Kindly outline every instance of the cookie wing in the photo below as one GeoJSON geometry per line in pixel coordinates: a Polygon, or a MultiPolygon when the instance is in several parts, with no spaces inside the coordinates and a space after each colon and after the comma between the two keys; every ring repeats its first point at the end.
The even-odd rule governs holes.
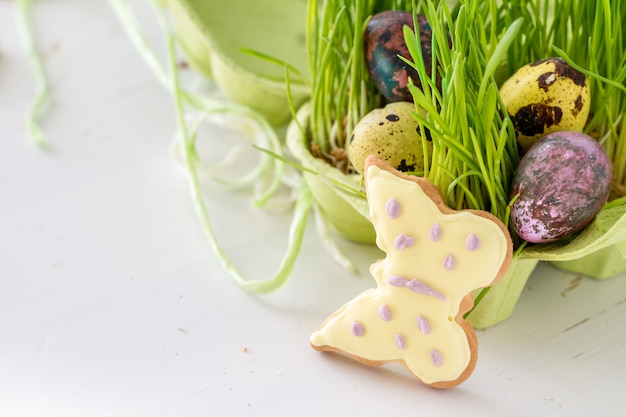
{"type": "Polygon", "coordinates": [[[378,286],[363,293],[345,305],[328,319],[311,337],[311,344],[315,349],[341,352],[350,355],[367,364],[376,366],[391,362],[399,362],[424,383],[435,387],[446,388],[458,385],[472,373],[476,360],[476,336],[470,324],[461,317],[472,305],[471,291],[490,285],[502,276],[510,264],[512,249],[510,237],[503,224],[488,213],[477,211],[454,211],[445,206],[436,187],[425,179],[407,176],[388,167],[379,159],[369,158],[366,172],[366,185],[371,217],[377,233],[377,244],[387,255],[385,259],[372,265],[371,272],[378,286]]]}

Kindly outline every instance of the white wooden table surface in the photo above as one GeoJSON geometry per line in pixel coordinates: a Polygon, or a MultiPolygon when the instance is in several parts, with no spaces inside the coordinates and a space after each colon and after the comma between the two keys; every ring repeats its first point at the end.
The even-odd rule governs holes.
{"type": "MultiPolygon", "coordinates": [[[[343,242],[342,246],[362,272],[359,276],[348,273],[329,259],[311,224],[292,278],[278,293],[256,297],[237,288],[219,266],[207,244],[192,205],[185,176],[169,154],[176,123],[170,96],[157,82],[126,37],[108,2],[93,0],[34,1],[35,34],[51,85],[50,103],[41,121],[50,145],[44,150],[32,146],[25,135],[24,118],[35,92],[32,74],[15,26],[15,1],[1,0],[0,5],[0,416],[153,416],[282,415],[557,416],[621,416],[626,386],[626,274],[602,282],[570,275],[543,264],[534,272],[511,319],[478,334],[480,343],[478,366],[470,379],[455,390],[439,391],[424,387],[396,367],[367,368],[339,356],[316,353],[308,345],[309,334],[339,306],[373,283],[366,269],[378,254],[374,249],[343,242]]],[[[248,191],[235,191],[207,182],[205,192],[220,239],[244,274],[266,278],[274,271],[284,249],[290,214],[253,209],[248,191]]],[[[163,35],[146,3],[136,0],[136,10],[152,43],[163,45],[163,35]]],[[[242,138],[219,127],[207,128],[217,155],[242,138]]]]}

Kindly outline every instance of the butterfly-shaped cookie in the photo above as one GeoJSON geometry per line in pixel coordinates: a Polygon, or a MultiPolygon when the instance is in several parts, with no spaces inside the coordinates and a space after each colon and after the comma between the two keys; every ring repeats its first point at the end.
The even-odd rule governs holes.
{"type": "Polygon", "coordinates": [[[509,233],[499,220],[487,212],[471,210],[453,211],[445,205],[437,188],[426,179],[406,175],[391,168],[380,159],[372,156],[366,162],[365,182],[371,218],[377,233],[377,244],[388,256],[372,265],[370,270],[378,286],[365,291],[342,307],[325,321],[311,336],[311,344],[316,350],[342,352],[368,365],[377,366],[390,362],[399,362],[425,384],[439,388],[450,388],[463,382],[474,370],[477,354],[477,338],[471,325],[462,317],[473,305],[472,291],[495,283],[507,270],[512,258],[512,244],[509,233]]]}

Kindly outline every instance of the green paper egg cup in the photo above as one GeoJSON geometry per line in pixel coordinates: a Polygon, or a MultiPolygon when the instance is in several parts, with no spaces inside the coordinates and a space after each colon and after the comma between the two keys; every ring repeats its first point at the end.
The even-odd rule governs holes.
{"type": "Polygon", "coordinates": [[[305,167],[304,176],[306,182],[313,195],[317,205],[325,217],[341,236],[354,242],[374,244],[376,239],[375,231],[370,218],[366,200],[341,190],[335,183],[343,184],[349,188],[363,188],[359,178],[350,177],[324,161],[313,156],[310,151],[309,142],[302,133],[307,129],[311,107],[308,101],[299,110],[295,119],[288,126],[286,142],[288,148],[299,164],[305,167]]]}
{"type": "Polygon", "coordinates": [[[622,272],[626,271],[626,205],[603,209],[596,217],[593,222],[589,225],[573,240],[567,244],[557,243],[533,246],[524,251],[523,255],[529,258],[536,258],[548,261],[551,265],[565,271],[601,280],[614,277],[622,272]]]}
{"type": "Polygon", "coordinates": [[[573,260],[567,261],[554,261],[549,263],[557,268],[571,273],[580,274],[589,277],[602,280],[613,277],[625,271],[626,271],[626,258],[621,248],[617,245],[611,245],[597,251],[573,260]]]}
{"type": "MultiPolygon", "coordinates": [[[[270,124],[277,126],[286,124],[291,117],[286,84],[284,65],[264,59],[257,55],[246,52],[242,48],[283,61],[295,68],[307,79],[306,31],[306,1],[282,0],[265,1],[251,0],[219,1],[215,0],[166,0],[166,5],[171,14],[181,48],[190,66],[201,74],[213,80],[218,88],[233,101],[248,106],[263,115],[270,124]]],[[[295,105],[300,105],[311,92],[308,86],[292,83],[290,90],[295,105]]]]}

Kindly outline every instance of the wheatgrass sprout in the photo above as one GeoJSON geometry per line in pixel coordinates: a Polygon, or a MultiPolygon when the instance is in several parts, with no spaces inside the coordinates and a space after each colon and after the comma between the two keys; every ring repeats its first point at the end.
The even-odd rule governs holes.
{"type": "Polygon", "coordinates": [[[446,2],[427,0],[424,12],[432,28],[432,72],[430,78],[427,74],[419,42],[419,36],[405,26],[405,37],[412,59],[412,64],[419,74],[423,91],[414,86],[410,87],[417,108],[426,109],[425,115],[417,111],[415,115],[422,127],[429,130],[433,141],[432,162],[425,174],[442,192],[450,207],[457,210],[469,208],[489,211],[508,225],[511,180],[519,159],[514,129],[501,101],[494,76],[506,56],[507,50],[519,34],[522,26],[522,19],[516,20],[502,32],[498,26],[496,1],[461,1],[454,18],[446,2]],[[441,92],[436,88],[437,70],[441,78],[441,92]]]}
{"type": "Polygon", "coordinates": [[[337,148],[343,148],[346,141],[357,122],[371,110],[381,104],[381,99],[369,78],[365,62],[363,46],[363,34],[369,18],[374,14],[383,10],[398,9],[411,10],[411,2],[392,0],[309,0],[307,38],[311,92],[311,103],[310,132],[306,132],[314,147],[322,154],[328,154],[337,148]]]}
{"type": "Polygon", "coordinates": [[[623,27],[626,17],[626,6],[620,1],[611,1],[607,0],[597,1],[586,0],[579,2],[570,2],[570,9],[581,9],[577,13],[572,10],[574,16],[581,15],[579,19],[585,35],[579,36],[580,40],[577,44],[570,45],[564,54],[571,57],[573,61],[591,72],[591,87],[592,101],[591,105],[593,116],[587,127],[588,132],[599,137],[601,143],[609,155],[613,166],[615,196],[626,196],[626,131],[623,120],[626,114],[626,32],[623,27]],[[587,56],[576,56],[575,52],[585,51],[587,56]],[[597,74],[600,78],[592,74],[597,74]]]}
{"type": "Polygon", "coordinates": [[[489,211],[508,224],[510,196],[509,188],[515,168],[519,161],[514,128],[501,102],[496,77],[507,57],[507,51],[521,33],[522,19],[517,19],[503,28],[501,17],[502,8],[497,1],[461,0],[453,10],[447,1],[394,2],[350,0],[317,2],[313,0],[309,2],[308,37],[312,111],[310,118],[310,131],[306,133],[312,144],[312,151],[323,156],[344,145],[356,123],[371,110],[382,105],[382,100],[369,79],[363,53],[363,33],[370,17],[381,10],[402,9],[426,15],[432,29],[432,68],[426,69],[422,55],[419,36],[406,27],[404,35],[412,58],[407,60],[419,73],[422,89],[412,86],[411,91],[417,106],[415,116],[421,124],[422,131],[429,130],[433,139],[432,155],[424,148],[425,175],[441,189],[450,207],[457,209],[471,208],[489,211]],[[437,87],[437,76],[441,78],[441,92],[437,87]]]}
{"type": "Polygon", "coordinates": [[[626,5],[621,1],[601,0],[513,0],[504,2],[499,6],[498,17],[503,26],[509,25],[513,19],[521,17],[525,22],[523,34],[509,48],[506,68],[504,77],[511,74],[524,65],[547,57],[560,56],[576,69],[589,77],[591,94],[591,115],[584,131],[599,140],[612,161],[614,178],[612,200],[626,195],[626,131],[623,127],[626,112],[626,31],[623,27],[626,17],[626,5]]]}

